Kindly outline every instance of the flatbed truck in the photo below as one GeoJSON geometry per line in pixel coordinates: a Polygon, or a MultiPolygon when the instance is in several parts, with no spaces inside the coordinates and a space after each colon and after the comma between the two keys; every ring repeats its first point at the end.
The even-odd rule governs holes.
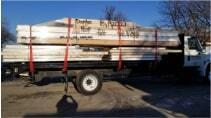
{"type": "MultiPolygon", "coordinates": [[[[68,63],[68,71],[67,75],[72,79],[74,84],[76,88],[81,94],[88,95],[92,95],[96,93],[101,89],[103,82],[104,77],[107,75],[111,75],[115,73],[121,73],[126,76],[130,74],[130,73],[134,71],[139,72],[147,72],[151,73],[152,71],[157,73],[182,72],[184,75],[187,69],[192,72],[196,72],[204,79],[211,80],[211,70],[210,72],[211,62],[210,51],[205,51],[202,47],[197,37],[186,36],[183,34],[179,34],[180,45],[176,48],[170,50],[177,50],[177,53],[172,53],[170,52],[166,55],[162,55],[161,60],[158,61],[154,60],[127,61],[123,61],[123,69],[120,71],[117,70],[118,61],[72,61],[68,63]]],[[[39,80],[45,76],[55,76],[62,75],[61,71],[64,62],[35,62],[35,68],[36,72],[34,78],[35,76],[35,81],[39,80]]],[[[14,63],[2,63],[2,75],[19,76],[26,77],[30,78],[29,72],[29,62],[18,62],[14,63]]]]}

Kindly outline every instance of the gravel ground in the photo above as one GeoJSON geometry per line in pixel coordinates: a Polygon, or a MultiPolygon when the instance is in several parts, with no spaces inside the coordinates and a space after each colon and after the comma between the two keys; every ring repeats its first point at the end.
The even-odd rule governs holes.
{"type": "Polygon", "coordinates": [[[72,116],[97,116],[95,117],[104,116],[125,116],[162,117],[210,117],[210,85],[199,81],[191,82],[185,82],[172,79],[163,79],[139,77],[122,80],[108,80],[104,82],[102,89],[100,92],[92,96],[84,96],[78,93],[74,88],[72,83],[70,82],[69,86],[69,90],[67,95],[64,94],[64,84],[58,81],[54,80],[47,81],[40,83],[36,85],[28,86],[21,80],[9,82],[2,82],[1,88],[2,90],[1,98],[2,106],[2,117],[40,117],[47,116],[45,117],[72,116]]]}

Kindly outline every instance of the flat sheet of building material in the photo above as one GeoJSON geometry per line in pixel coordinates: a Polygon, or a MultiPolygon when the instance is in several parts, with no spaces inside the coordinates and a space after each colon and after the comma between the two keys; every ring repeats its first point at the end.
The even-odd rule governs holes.
{"type": "MultiPolygon", "coordinates": [[[[35,62],[41,62],[60,61],[64,61],[64,58],[66,46],[53,46],[47,45],[49,46],[43,45],[39,45],[41,46],[36,45],[38,46],[32,46],[33,52],[33,58],[35,62]]],[[[8,45],[3,49],[2,53],[3,57],[3,62],[28,62],[29,60],[29,55],[30,51],[29,50],[29,46],[23,45],[8,45]]],[[[101,61],[104,56],[108,55],[108,52],[104,51],[84,51],[84,50],[74,46],[70,46],[69,48],[68,55],[68,61],[101,61]]]]}
{"type": "MultiPolygon", "coordinates": [[[[97,46],[119,46],[119,38],[117,28],[118,23],[116,21],[100,20],[87,19],[83,19],[71,18],[71,29],[70,33],[71,39],[71,44],[97,46]]],[[[151,28],[144,28],[132,22],[121,22],[121,46],[154,46],[156,45],[165,47],[166,46],[172,47],[170,46],[179,46],[178,32],[171,30],[164,29],[162,30],[158,30],[157,37],[157,42],[155,36],[155,29],[151,28]]],[[[32,43],[37,44],[66,44],[68,33],[68,18],[64,18],[59,20],[51,21],[44,23],[33,25],[31,30],[32,36],[32,43]]],[[[30,25],[17,25],[17,42],[25,44],[29,43],[30,31],[30,25]]]]}
{"type": "MultiPolygon", "coordinates": [[[[161,60],[161,55],[167,54],[166,48],[154,48],[138,47],[121,47],[121,52],[122,60],[132,61],[133,59],[133,61],[137,60],[135,61],[148,60],[154,60],[156,59],[161,60]]],[[[109,51],[110,59],[110,60],[115,61],[119,60],[119,55],[120,51],[119,48],[113,48],[109,51]]]]}
{"type": "MultiPolygon", "coordinates": [[[[108,51],[103,51],[89,50],[85,49],[82,47],[75,46],[71,46],[69,47],[68,56],[68,61],[118,61],[119,59],[119,52],[120,54],[119,48],[113,48],[108,51]]],[[[159,47],[160,48],[146,47],[120,47],[121,49],[122,60],[125,61],[133,61],[150,60],[154,60],[156,59],[161,60],[161,56],[170,53],[177,53],[182,51],[180,50],[170,50],[165,48],[159,47]]],[[[32,46],[33,50],[33,58],[35,62],[41,62],[60,61],[64,61],[65,50],[66,46],[62,46],[44,45],[34,45],[32,46]]],[[[25,45],[6,45],[2,52],[3,62],[28,62],[29,60],[29,52],[30,54],[29,46],[25,45]]]]}

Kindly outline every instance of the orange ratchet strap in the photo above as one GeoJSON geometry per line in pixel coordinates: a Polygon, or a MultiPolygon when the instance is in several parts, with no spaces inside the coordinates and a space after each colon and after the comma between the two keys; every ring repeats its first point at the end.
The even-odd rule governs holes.
{"type": "Polygon", "coordinates": [[[63,69],[63,73],[66,73],[68,68],[68,50],[70,43],[70,37],[71,23],[71,18],[68,18],[68,25],[67,29],[68,27],[67,38],[66,46],[65,53],[64,62],[63,69]]]}
{"type": "Polygon", "coordinates": [[[29,36],[30,40],[29,49],[30,49],[29,56],[29,62],[30,60],[29,65],[30,72],[33,76],[34,72],[34,67],[33,58],[33,54],[32,41],[32,27],[30,24],[30,38],[29,36]]]}

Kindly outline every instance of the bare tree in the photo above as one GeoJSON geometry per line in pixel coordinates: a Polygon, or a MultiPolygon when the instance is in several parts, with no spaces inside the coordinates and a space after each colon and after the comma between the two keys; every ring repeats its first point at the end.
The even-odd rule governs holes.
{"type": "Polygon", "coordinates": [[[210,1],[166,1],[162,3],[162,7],[161,14],[163,15],[163,19],[162,20],[165,26],[172,27],[173,27],[178,31],[181,33],[184,33],[188,35],[194,35],[199,37],[203,40],[200,41],[204,42],[208,40],[210,40],[210,1]]]}
{"type": "Polygon", "coordinates": [[[116,12],[116,8],[113,6],[106,6],[104,11],[104,15],[106,16],[104,16],[106,20],[114,20],[115,12],[116,12]]]}
{"type": "Polygon", "coordinates": [[[1,28],[1,44],[2,48],[5,44],[12,42],[16,41],[15,40],[15,36],[11,33],[9,32],[8,28],[8,24],[5,19],[5,18],[2,19],[1,28]]]}
{"type": "Polygon", "coordinates": [[[117,21],[127,21],[127,19],[125,15],[121,12],[120,11],[116,13],[114,17],[114,20],[117,21]]]}
{"type": "Polygon", "coordinates": [[[106,6],[103,12],[104,12],[104,18],[107,20],[112,21],[110,20],[119,21],[127,21],[127,19],[125,15],[121,12],[116,10],[116,7],[112,6],[106,6]]]}

